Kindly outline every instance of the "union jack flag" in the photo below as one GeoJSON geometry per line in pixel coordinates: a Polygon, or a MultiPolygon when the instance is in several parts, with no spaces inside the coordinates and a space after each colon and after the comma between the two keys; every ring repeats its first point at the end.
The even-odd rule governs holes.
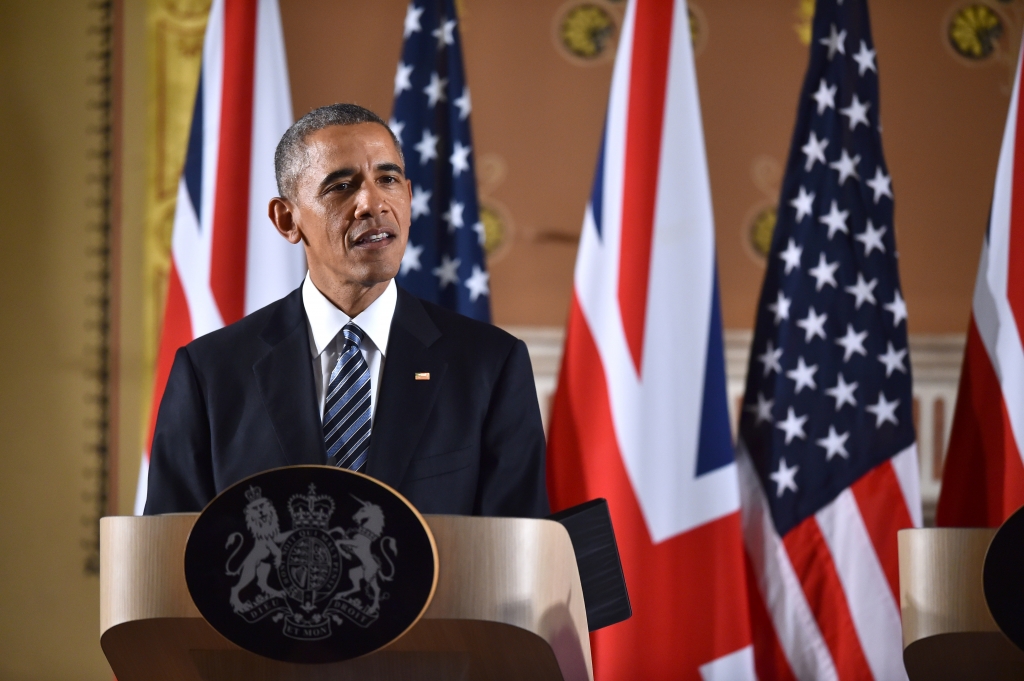
{"type": "Polygon", "coordinates": [[[289,80],[277,0],[215,0],[212,4],[204,38],[202,65],[175,211],[167,289],[155,375],[147,447],[143,457],[135,508],[140,515],[145,506],[149,448],[158,410],[176,350],[194,339],[231,323],[287,294],[301,283],[306,270],[302,250],[281,238],[267,218],[267,204],[277,194],[273,159],[277,143],[292,121],[289,80]]]}
{"type": "Polygon", "coordinates": [[[956,406],[936,516],[937,526],[997,527],[1024,503],[1024,301],[1024,121],[1020,104],[1021,80],[1024,76],[1020,56],[999,159],[989,223],[982,248],[956,406]]]}
{"type": "Polygon", "coordinates": [[[739,485],[728,416],[711,197],[687,7],[683,0],[636,0],[627,6],[613,73],[605,128],[590,201],[585,213],[578,251],[564,357],[553,407],[548,445],[548,479],[552,507],[559,510],[598,496],[608,499],[634,616],[593,634],[595,674],[599,680],[686,679],[737,681],[754,678],[740,514],[739,485]]]}

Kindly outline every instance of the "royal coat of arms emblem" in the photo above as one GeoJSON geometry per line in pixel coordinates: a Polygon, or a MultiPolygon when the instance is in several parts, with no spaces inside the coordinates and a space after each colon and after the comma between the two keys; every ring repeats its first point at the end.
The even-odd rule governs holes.
{"type": "Polygon", "coordinates": [[[235,561],[245,542],[242,533],[237,531],[228,536],[226,549],[234,548],[225,565],[226,574],[239,577],[230,594],[231,607],[247,622],[253,622],[272,615],[275,622],[284,620],[283,633],[291,638],[316,639],[331,636],[331,622],[340,625],[344,618],[361,627],[367,627],[379,617],[381,599],[390,596],[380,585],[395,579],[396,538],[383,535],[385,517],[381,506],[353,497],[360,505],[347,528],[329,525],[336,506],[332,497],[317,493],[315,484],[310,484],[307,494],[293,494],[286,504],[292,520],[292,530],[282,532],[274,503],[262,495],[260,487],[252,486],[244,493],[248,502],[244,510],[245,522],[254,543],[243,559],[235,561]],[[239,595],[255,581],[258,592],[251,600],[243,601],[239,595]],[[274,572],[282,588],[272,587],[267,580],[274,572]]]}
{"type": "Polygon", "coordinates": [[[384,645],[386,632],[400,636],[423,611],[436,582],[436,551],[421,519],[402,497],[366,476],[328,467],[293,467],[263,473],[234,486],[215,499],[196,523],[186,554],[186,578],[198,608],[223,635],[249,649],[277,659],[292,659],[304,646],[316,651],[310,660],[343,659],[369,651],[351,643],[362,638],[384,645]]]}

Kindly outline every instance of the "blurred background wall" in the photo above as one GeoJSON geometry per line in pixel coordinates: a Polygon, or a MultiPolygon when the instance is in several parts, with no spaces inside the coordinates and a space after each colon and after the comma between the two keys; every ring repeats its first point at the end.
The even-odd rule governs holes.
{"type": "MultiPolygon", "coordinates": [[[[208,0],[118,0],[109,5],[82,0],[0,0],[0,183],[4,220],[0,235],[0,444],[0,679],[110,679],[97,639],[96,520],[101,513],[128,513],[131,509],[145,428],[176,185],[194,91],[208,0]]],[[[486,215],[494,322],[557,344],[569,301],[577,238],[592,178],[616,39],[626,3],[607,0],[462,0],[460,7],[480,194],[486,215]]],[[[944,347],[946,382],[955,385],[957,350],[964,334],[1024,17],[1024,0],[873,0],[871,10],[880,75],[885,150],[896,196],[896,227],[916,375],[927,377],[930,347],[944,347]]],[[[805,0],[692,0],[690,8],[715,212],[723,308],[733,365],[742,367],[744,332],[751,326],[806,59],[812,3],[805,0]]],[[[296,116],[324,103],[354,101],[389,115],[405,0],[280,0],[296,116]]]]}
{"type": "Polygon", "coordinates": [[[102,291],[106,215],[104,58],[106,11],[84,2],[5,2],[0,7],[0,199],[3,217],[0,229],[0,387],[0,679],[109,679],[109,671],[98,645],[97,520],[105,506],[102,464],[108,424],[103,421],[104,368],[102,291]]]}

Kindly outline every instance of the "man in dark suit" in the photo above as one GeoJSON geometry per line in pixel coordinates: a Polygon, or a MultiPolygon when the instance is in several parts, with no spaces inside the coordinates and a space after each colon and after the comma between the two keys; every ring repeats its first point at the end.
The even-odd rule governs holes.
{"type": "Polygon", "coordinates": [[[526,345],[501,330],[421,301],[395,285],[410,226],[411,187],[397,140],[380,117],[355,105],[334,105],[308,113],[283,136],[275,160],[280,196],[270,201],[269,216],[280,233],[293,244],[303,243],[309,268],[305,283],[290,295],[229,326],[197,339],[177,352],[159,410],[151,454],[146,514],[198,511],[220,491],[247,476],[274,467],[298,464],[334,464],[358,470],[393,486],[424,513],[541,517],[549,513],[544,476],[544,436],[526,345]]]}

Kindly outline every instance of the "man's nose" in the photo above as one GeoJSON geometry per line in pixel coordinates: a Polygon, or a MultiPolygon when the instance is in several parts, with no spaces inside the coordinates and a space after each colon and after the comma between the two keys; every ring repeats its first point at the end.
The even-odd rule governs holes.
{"type": "Polygon", "coordinates": [[[356,217],[359,219],[375,218],[385,211],[385,205],[383,199],[383,195],[380,189],[375,183],[367,182],[359,190],[356,197],[356,217]]]}

